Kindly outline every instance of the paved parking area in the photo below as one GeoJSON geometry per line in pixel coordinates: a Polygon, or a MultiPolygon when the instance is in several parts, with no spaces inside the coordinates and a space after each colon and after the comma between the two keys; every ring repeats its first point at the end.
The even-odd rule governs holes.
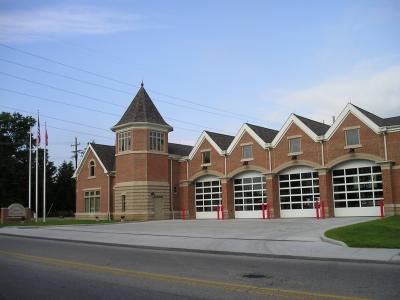
{"type": "Polygon", "coordinates": [[[400,261],[399,249],[365,249],[344,247],[321,241],[321,235],[328,229],[369,220],[375,218],[356,218],[334,218],[321,220],[313,219],[277,219],[271,220],[249,219],[226,220],[222,221],[214,220],[173,220],[142,222],[120,223],[105,225],[82,225],[50,227],[6,227],[0,229],[0,233],[36,237],[102,243],[161,248],[227,252],[287,256],[294,256],[322,258],[380,260],[381,261],[400,261]]]}

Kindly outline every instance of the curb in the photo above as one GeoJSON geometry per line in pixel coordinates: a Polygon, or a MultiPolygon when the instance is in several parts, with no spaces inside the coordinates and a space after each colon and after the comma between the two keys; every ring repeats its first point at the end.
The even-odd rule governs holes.
{"type": "Polygon", "coordinates": [[[323,234],[320,237],[320,239],[324,242],[330,243],[331,244],[340,246],[344,247],[348,247],[347,244],[341,241],[332,239],[327,237],[323,234]]]}
{"type": "Polygon", "coordinates": [[[61,239],[45,237],[38,237],[5,233],[0,233],[0,236],[4,236],[24,238],[40,240],[81,244],[114,247],[118,247],[136,249],[162,251],[189,253],[221,255],[225,255],[242,257],[265,258],[303,260],[327,262],[338,262],[361,263],[369,263],[391,265],[400,265],[400,260],[393,260],[385,261],[377,260],[359,259],[337,258],[333,258],[315,257],[287,255],[254,253],[242,252],[225,251],[211,250],[191,249],[167,247],[154,246],[134,245],[111,243],[91,241],[74,240],[66,239],[61,239]]]}

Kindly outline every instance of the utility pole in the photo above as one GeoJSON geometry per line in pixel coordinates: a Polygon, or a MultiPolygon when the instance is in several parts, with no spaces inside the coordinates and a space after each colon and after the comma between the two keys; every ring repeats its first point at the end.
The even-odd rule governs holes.
{"type": "Polygon", "coordinates": [[[78,158],[78,154],[82,152],[82,150],[78,150],[78,146],[81,144],[79,142],[78,144],[77,137],[75,137],[75,143],[70,146],[73,147],[74,147],[72,153],[73,153],[73,157],[75,160],[75,169],[77,168],[78,158]]]}

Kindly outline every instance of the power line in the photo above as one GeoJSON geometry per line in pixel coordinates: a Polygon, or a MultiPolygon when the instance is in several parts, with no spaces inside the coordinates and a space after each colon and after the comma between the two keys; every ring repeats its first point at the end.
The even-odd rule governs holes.
{"type": "MultiPolygon", "coordinates": [[[[64,122],[73,124],[81,126],[88,127],[95,129],[101,130],[109,132],[109,129],[102,128],[74,121],[67,120],[54,117],[41,113],[41,116],[51,119],[64,122]]],[[[31,112],[26,110],[14,107],[3,105],[0,104],[1,107],[5,107],[6,108],[23,112],[30,114],[35,114],[31,112]]]]}
{"type": "Polygon", "coordinates": [[[124,107],[123,105],[119,105],[105,100],[90,96],[76,92],[58,87],[44,83],[25,78],[11,74],[6,72],[0,71],[0,74],[6,76],[23,81],[42,86],[56,90],[66,93],[85,98],[95,101],[119,107],[124,107]]]}
{"type": "MultiPolygon", "coordinates": [[[[100,130],[110,132],[110,129],[102,128],[82,123],[64,119],[62,119],[50,116],[46,114],[41,113],[41,116],[51,119],[68,123],[74,124],[79,126],[91,128],[100,130]]],[[[26,113],[34,115],[36,113],[30,111],[19,108],[0,104],[0,106],[8,109],[26,113]]],[[[176,128],[184,130],[196,132],[198,133],[201,130],[196,130],[187,128],[179,127],[174,127],[176,128]]],[[[1,87],[0,89],[1,91],[1,87]]]]}
{"type": "MultiPolygon", "coordinates": [[[[119,84],[137,88],[139,88],[139,86],[126,82],[107,76],[94,72],[81,68],[67,64],[57,60],[52,59],[39,55],[14,47],[7,45],[3,43],[0,43],[0,46],[4,47],[17,52],[47,61],[70,69],[92,75],[93,76],[114,82],[119,84]]],[[[155,90],[149,89],[148,90],[155,94],[156,94],[176,100],[189,103],[206,108],[216,110],[222,112],[228,113],[232,115],[246,117],[244,118],[249,118],[254,120],[256,119],[263,122],[265,121],[251,116],[249,116],[211,106],[202,104],[186,99],[179,97],[174,96],[164,93],[155,90]]]]}
{"type": "MultiPolygon", "coordinates": [[[[109,132],[110,130],[111,129],[102,128],[90,125],[77,122],[69,120],[63,119],[58,118],[54,117],[41,113],[41,116],[51,119],[64,122],[73,124],[84,127],[88,127],[105,131],[109,132]]],[[[4,105],[0,104],[0,106],[8,109],[26,113],[34,115],[36,113],[30,111],[15,107],[4,105]]],[[[180,129],[195,132],[197,133],[201,130],[196,130],[187,128],[179,127],[174,127],[180,129]]],[[[0,88],[1,91],[3,89],[1,88],[0,88]]]]}
{"type": "MultiPolygon", "coordinates": [[[[49,102],[77,108],[88,111],[100,113],[107,115],[110,115],[120,117],[120,114],[113,113],[100,110],[87,107],[79,105],[69,103],[58,100],[50,99],[48,98],[21,92],[14,90],[0,87],[0,90],[15,94],[16,94],[49,102]]],[[[204,129],[219,131],[219,130],[211,127],[207,127],[203,125],[195,123],[168,117],[166,117],[167,120],[171,120],[172,121],[181,123],[186,124],[204,129]]],[[[179,128],[185,130],[193,131],[194,130],[180,127],[176,127],[174,128],[179,128]]]]}
{"type": "MultiPolygon", "coordinates": [[[[47,125],[47,128],[51,128],[54,129],[68,132],[77,133],[85,135],[93,136],[95,137],[108,139],[112,139],[112,137],[99,135],[87,132],[85,132],[74,130],[69,129],[61,128],[54,126],[47,125]]],[[[0,105],[0,106],[4,106],[5,105],[0,105]]]]}
{"type": "MultiPolygon", "coordinates": [[[[102,99],[90,96],[80,93],[51,85],[42,82],[36,81],[5,72],[0,72],[0,74],[19,80],[42,86],[49,88],[66,93],[90,99],[91,100],[119,107],[126,107],[121,105],[102,99]]],[[[99,84],[78,79],[78,78],[67,76],[57,73],[34,67],[28,66],[18,63],[13,62],[0,58],[0,60],[27,68],[32,69],[50,74],[61,77],[76,81],[82,83],[104,88],[124,93],[132,96],[132,93],[127,91],[115,89],[104,85],[99,84]]],[[[162,100],[158,98],[153,98],[154,101],[164,103],[178,107],[193,110],[199,112],[203,112],[220,116],[228,118],[234,118],[242,120],[240,117],[228,116],[224,114],[200,109],[180,104],[177,104],[166,100],[162,100]]]]}
{"type": "Polygon", "coordinates": [[[17,62],[2,58],[0,58],[0,61],[7,62],[7,63],[16,65],[25,68],[41,72],[52,75],[82,83],[114,91],[130,95],[132,95],[132,93],[127,91],[114,88],[97,83],[80,79],[75,77],[69,76],[55,72],[36,67],[23,64],[17,62]]]}

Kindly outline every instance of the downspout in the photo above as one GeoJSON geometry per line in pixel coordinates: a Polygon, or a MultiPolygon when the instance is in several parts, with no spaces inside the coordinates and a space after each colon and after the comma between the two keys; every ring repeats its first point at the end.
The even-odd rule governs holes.
{"type": "Polygon", "coordinates": [[[172,166],[172,159],[170,159],[170,201],[172,216],[173,221],[174,219],[174,214],[173,197],[173,179],[172,175],[173,177],[172,166]]]}
{"type": "Polygon", "coordinates": [[[325,166],[324,153],[324,145],[323,140],[320,141],[321,147],[321,158],[322,166],[325,166]]]}
{"type": "Polygon", "coordinates": [[[383,132],[384,142],[384,149],[385,161],[389,160],[388,159],[387,145],[387,141],[386,137],[387,133],[387,128],[385,128],[383,132]]]}
{"type": "Polygon", "coordinates": [[[224,174],[226,178],[227,175],[227,154],[224,154],[224,174]]]}
{"type": "Polygon", "coordinates": [[[107,173],[108,185],[108,221],[111,221],[110,208],[110,197],[111,199],[110,194],[110,175],[111,174],[107,173]]]}
{"type": "Polygon", "coordinates": [[[189,176],[189,160],[186,160],[186,179],[188,182],[189,176]]]}
{"type": "Polygon", "coordinates": [[[266,148],[268,149],[268,153],[269,167],[269,172],[272,172],[272,168],[271,155],[271,149],[270,147],[266,148]]]}

